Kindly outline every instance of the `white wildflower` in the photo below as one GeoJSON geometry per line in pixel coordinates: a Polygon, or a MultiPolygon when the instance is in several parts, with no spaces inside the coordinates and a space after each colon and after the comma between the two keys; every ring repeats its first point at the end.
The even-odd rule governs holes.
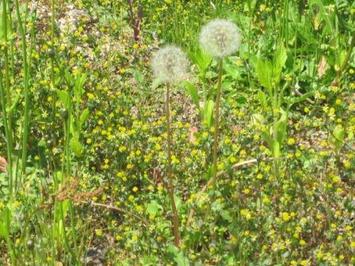
{"type": "Polygon", "coordinates": [[[183,80],[187,78],[187,71],[189,64],[188,60],[184,52],[179,48],[175,46],[170,45],[165,47],[158,50],[153,56],[152,63],[152,67],[155,78],[162,83],[176,83],[183,80]]]}
{"type": "Polygon", "coordinates": [[[237,26],[232,22],[227,20],[221,19],[216,19],[211,21],[204,26],[201,31],[199,40],[202,48],[208,53],[214,57],[222,58],[228,56],[232,54],[238,50],[240,46],[240,38],[241,40],[240,32],[237,26]]]}

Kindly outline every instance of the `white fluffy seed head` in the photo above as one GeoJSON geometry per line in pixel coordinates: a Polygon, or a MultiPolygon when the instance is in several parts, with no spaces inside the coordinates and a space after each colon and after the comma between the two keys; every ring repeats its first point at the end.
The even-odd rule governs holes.
{"type": "Polygon", "coordinates": [[[222,58],[228,56],[232,54],[238,50],[240,46],[240,38],[241,40],[240,32],[237,26],[233,22],[223,19],[216,19],[207,23],[202,29],[200,35],[199,41],[202,48],[213,57],[222,58]]]}
{"type": "Polygon", "coordinates": [[[183,51],[179,48],[175,46],[169,45],[158,50],[153,56],[152,61],[152,65],[153,73],[155,77],[159,82],[164,83],[177,83],[187,78],[187,72],[189,64],[187,57],[183,51]]]}

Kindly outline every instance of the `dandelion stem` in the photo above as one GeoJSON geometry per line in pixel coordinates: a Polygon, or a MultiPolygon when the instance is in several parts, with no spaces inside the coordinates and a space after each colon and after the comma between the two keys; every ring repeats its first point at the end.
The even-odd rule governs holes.
{"type": "Polygon", "coordinates": [[[171,202],[172,212],[172,221],[173,227],[174,241],[176,246],[179,247],[180,243],[179,222],[178,212],[177,209],[174,196],[174,188],[173,184],[172,165],[171,153],[172,141],[171,126],[170,107],[170,86],[168,83],[167,87],[166,96],[166,109],[167,131],[167,164],[168,162],[167,169],[167,188],[169,196],[171,202]]]}
{"type": "Polygon", "coordinates": [[[217,162],[219,135],[219,120],[220,106],[222,90],[221,91],[222,83],[223,62],[223,61],[222,57],[218,62],[218,77],[217,92],[215,109],[214,126],[214,141],[212,149],[212,174],[211,185],[213,186],[216,181],[217,177],[217,162]]]}
{"type": "Polygon", "coordinates": [[[3,93],[2,97],[3,115],[7,121],[5,127],[6,128],[5,131],[7,142],[7,149],[8,159],[7,157],[9,167],[8,172],[9,182],[9,186],[10,198],[13,191],[13,166],[12,162],[13,148],[13,138],[12,117],[12,113],[11,108],[8,112],[5,108],[11,106],[10,81],[9,59],[8,50],[8,24],[7,2],[6,0],[2,0],[2,5],[3,9],[2,11],[3,37],[5,46],[4,49],[5,74],[4,82],[5,86],[0,85],[3,93]]]}
{"type": "Polygon", "coordinates": [[[23,131],[22,146],[22,174],[25,174],[27,159],[28,144],[29,126],[30,126],[29,121],[30,100],[29,83],[29,69],[27,55],[27,50],[25,22],[22,21],[19,8],[19,1],[17,0],[15,1],[17,18],[19,23],[19,28],[21,36],[22,46],[23,65],[24,77],[24,92],[25,102],[23,131]]]}

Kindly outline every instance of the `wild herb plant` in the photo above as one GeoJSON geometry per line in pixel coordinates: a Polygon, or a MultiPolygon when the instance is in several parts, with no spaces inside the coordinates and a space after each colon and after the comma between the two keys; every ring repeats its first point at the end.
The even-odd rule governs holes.
{"type": "MultiPolygon", "coordinates": [[[[88,108],[83,109],[83,101],[82,97],[84,92],[84,85],[86,78],[85,74],[72,75],[68,70],[65,73],[65,80],[69,90],[57,90],[58,97],[61,101],[64,107],[64,121],[63,125],[64,131],[64,147],[62,172],[57,172],[55,180],[55,189],[58,191],[71,182],[74,173],[72,162],[73,156],[80,158],[83,153],[83,145],[81,139],[82,129],[90,113],[88,108]]],[[[59,242],[71,256],[74,262],[77,260],[75,252],[76,252],[76,246],[77,236],[76,236],[74,203],[69,199],[55,201],[54,222],[53,232],[55,237],[59,242]],[[70,247],[68,240],[69,235],[72,237],[75,248],[70,247]],[[70,219],[70,229],[68,234],[66,228],[66,220],[70,219]]]]}
{"type": "Polygon", "coordinates": [[[285,90],[288,85],[287,81],[282,87],[280,83],[282,71],[287,59],[287,55],[285,47],[281,44],[280,44],[274,54],[272,61],[260,57],[256,57],[254,63],[256,74],[261,85],[266,89],[266,94],[263,90],[259,90],[258,94],[258,98],[263,109],[264,114],[270,113],[272,123],[268,124],[265,122],[270,118],[264,118],[262,114],[254,116],[261,122],[265,128],[262,131],[262,138],[268,143],[269,149],[272,151],[274,172],[275,177],[279,177],[279,167],[282,147],[287,135],[288,107],[282,107],[285,104],[284,95],[285,90]]]}
{"type": "Polygon", "coordinates": [[[72,75],[69,71],[65,71],[65,80],[70,91],[62,90],[57,91],[58,96],[62,103],[64,107],[64,116],[65,120],[64,124],[65,148],[64,158],[65,166],[63,169],[63,173],[68,177],[71,175],[72,169],[71,161],[73,155],[80,157],[83,152],[83,147],[81,141],[81,134],[82,128],[84,124],[88,118],[89,114],[89,108],[82,109],[82,104],[83,100],[82,98],[84,91],[84,86],[86,75],[84,74],[80,74],[76,76],[72,75]]]}
{"type": "Polygon", "coordinates": [[[172,220],[174,239],[175,245],[178,247],[181,241],[179,221],[179,216],[175,201],[174,182],[172,160],[172,148],[173,141],[172,136],[170,107],[171,101],[171,90],[173,85],[186,79],[187,75],[188,61],[186,56],[182,50],[174,46],[167,46],[157,51],[153,57],[152,62],[152,66],[155,78],[161,83],[166,84],[165,112],[166,116],[167,144],[167,157],[166,180],[166,185],[172,210],[172,220]]]}
{"type": "Polygon", "coordinates": [[[222,94],[222,86],[223,64],[223,59],[237,51],[240,45],[240,39],[241,39],[239,30],[234,23],[227,20],[217,19],[209,22],[202,28],[199,39],[202,49],[216,59],[217,63],[217,68],[218,75],[216,93],[214,104],[214,130],[212,152],[212,166],[210,185],[213,186],[217,178],[218,151],[219,147],[220,110],[222,94]]]}
{"type": "Polygon", "coordinates": [[[353,46],[354,6],[350,0],[332,1],[206,1],[147,1],[18,1],[0,0],[0,173],[0,265],[87,265],[92,264],[147,265],[249,265],[354,265],[353,250],[352,202],[354,162],[353,75],[355,71],[353,46]],[[174,43],[186,50],[192,62],[191,70],[198,77],[184,83],[191,100],[175,89],[178,84],[164,83],[169,89],[170,122],[173,192],[181,235],[179,248],[170,243],[173,211],[163,211],[165,202],[171,203],[169,192],[165,193],[163,184],[168,182],[166,134],[161,129],[169,119],[156,103],[162,96],[150,88],[151,76],[148,63],[152,52],[159,43],[174,43]],[[223,60],[217,163],[218,190],[212,186],[208,194],[213,196],[213,201],[202,193],[203,199],[196,200],[206,188],[203,178],[212,171],[215,121],[219,72],[218,59],[198,47],[198,32],[203,22],[216,17],[231,17],[243,30],[243,40],[237,56],[229,56],[223,60]],[[19,21],[23,24],[28,65],[29,117],[28,141],[25,145],[25,76],[23,36],[19,21]],[[198,208],[189,225],[182,230],[192,205],[198,208]],[[91,109],[85,125],[80,122],[80,116],[87,107],[91,109]],[[80,93],[74,93],[75,84],[84,83],[85,87],[80,93]],[[66,108],[67,97],[73,102],[66,108]],[[27,158],[22,158],[27,145],[27,158]]]}

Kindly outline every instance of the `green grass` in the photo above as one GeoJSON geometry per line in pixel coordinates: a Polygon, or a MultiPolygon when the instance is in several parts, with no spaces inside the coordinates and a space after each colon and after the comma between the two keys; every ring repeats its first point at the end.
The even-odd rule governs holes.
{"type": "Polygon", "coordinates": [[[353,234],[354,154],[354,21],[355,5],[350,1],[263,1],[132,1],[131,7],[127,1],[79,0],[68,3],[59,0],[39,1],[35,9],[30,2],[2,0],[0,4],[0,155],[8,161],[7,173],[0,174],[0,265],[89,265],[91,261],[100,261],[105,265],[351,265],[355,263],[353,234]],[[174,44],[183,48],[191,63],[189,79],[178,86],[171,86],[169,90],[169,117],[165,112],[166,86],[158,86],[152,75],[150,63],[152,52],[166,44],[174,44]],[[229,19],[238,26],[242,34],[241,46],[238,52],[223,60],[223,65],[200,49],[198,39],[201,26],[216,17],[229,19]],[[166,188],[168,163],[174,176],[172,194],[166,188]],[[132,25],[140,21],[139,41],[135,40],[132,25]],[[172,230],[172,218],[178,214],[179,232],[172,230]],[[176,211],[171,208],[171,198],[175,201],[176,211]],[[216,100],[219,90],[222,99],[216,100]],[[177,232],[181,240],[176,244],[177,232]],[[167,119],[170,130],[166,131],[167,119]]]}

